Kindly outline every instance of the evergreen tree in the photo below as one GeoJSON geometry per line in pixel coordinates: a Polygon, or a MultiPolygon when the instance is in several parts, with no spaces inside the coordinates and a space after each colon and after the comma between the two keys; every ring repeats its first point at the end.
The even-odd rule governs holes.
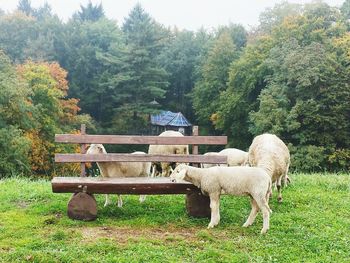
{"type": "Polygon", "coordinates": [[[70,20],[65,29],[63,48],[59,52],[59,61],[63,68],[67,69],[69,73],[68,77],[70,84],[70,89],[69,96],[75,97],[80,99],[80,105],[82,112],[90,114],[96,120],[101,123],[107,122],[111,118],[113,109],[118,106],[113,99],[112,90],[109,84],[104,84],[106,81],[106,76],[111,76],[110,72],[113,72],[115,68],[111,63],[110,58],[106,59],[108,51],[113,47],[118,51],[122,45],[122,33],[115,22],[105,19],[99,19],[97,22],[87,21],[80,23],[80,21],[70,20]]]}
{"type": "Polygon", "coordinates": [[[17,9],[18,10],[22,12],[28,16],[33,14],[33,10],[34,11],[32,7],[31,6],[31,1],[29,0],[19,0],[18,4],[17,9]]]}
{"type": "Polygon", "coordinates": [[[168,86],[166,71],[158,64],[155,58],[159,55],[163,45],[162,41],[166,38],[166,31],[161,28],[143,9],[138,3],[132,10],[124,23],[122,28],[125,35],[126,43],[125,49],[120,52],[111,52],[111,56],[115,58],[112,64],[118,70],[111,79],[104,84],[114,90],[114,98],[119,105],[118,112],[128,112],[133,120],[139,119],[138,113],[150,113],[154,107],[149,103],[154,99],[159,99],[164,96],[166,87],[168,86]]]}
{"type": "Polygon", "coordinates": [[[345,0],[342,6],[341,7],[341,11],[343,15],[345,18],[346,19],[350,19],[350,0],[345,0]]]}
{"type": "Polygon", "coordinates": [[[81,21],[96,21],[104,17],[104,11],[102,5],[102,3],[99,4],[94,6],[90,0],[89,2],[87,5],[87,6],[80,5],[80,9],[82,9],[73,15],[74,18],[81,21]]]}

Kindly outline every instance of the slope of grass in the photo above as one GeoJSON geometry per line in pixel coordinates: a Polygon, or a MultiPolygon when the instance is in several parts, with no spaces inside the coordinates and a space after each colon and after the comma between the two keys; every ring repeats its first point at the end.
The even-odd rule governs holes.
{"type": "Polygon", "coordinates": [[[97,196],[99,215],[98,220],[91,222],[74,221],[67,218],[65,211],[70,194],[52,194],[49,181],[32,181],[20,178],[0,180],[0,262],[220,262],[350,262],[350,174],[295,174],[291,175],[293,182],[284,192],[284,203],[277,204],[275,192],[270,204],[273,212],[271,216],[271,228],[267,235],[261,236],[262,219],[260,213],[252,228],[241,228],[250,211],[248,198],[242,198],[223,196],[221,206],[221,222],[217,228],[207,231],[208,219],[197,219],[188,217],[185,211],[184,196],[178,195],[148,196],[144,204],[139,204],[137,196],[124,196],[124,208],[113,206],[103,208],[104,196],[97,196]]]}

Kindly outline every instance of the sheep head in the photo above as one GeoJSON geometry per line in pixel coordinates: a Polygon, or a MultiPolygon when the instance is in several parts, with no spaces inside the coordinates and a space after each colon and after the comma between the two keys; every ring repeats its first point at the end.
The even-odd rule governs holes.
{"type": "Polygon", "coordinates": [[[101,144],[91,144],[89,148],[86,153],[87,154],[105,154],[107,153],[103,145],[101,144]]]}
{"type": "Polygon", "coordinates": [[[182,182],[186,180],[187,170],[187,165],[181,164],[174,169],[170,176],[173,182],[182,182]]]}

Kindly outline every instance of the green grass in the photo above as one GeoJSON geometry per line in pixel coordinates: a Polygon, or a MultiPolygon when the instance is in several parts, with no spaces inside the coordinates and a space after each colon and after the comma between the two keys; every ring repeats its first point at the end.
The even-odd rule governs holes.
{"type": "Polygon", "coordinates": [[[139,204],[137,196],[124,196],[124,208],[113,206],[103,208],[104,196],[98,195],[99,217],[94,223],[69,220],[65,213],[69,194],[52,194],[49,181],[33,181],[18,178],[14,179],[0,180],[0,262],[350,262],[350,175],[320,174],[291,174],[293,182],[283,193],[284,203],[277,204],[275,192],[270,204],[272,210],[270,230],[266,236],[259,235],[262,224],[261,213],[251,228],[241,228],[250,211],[248,198],[242,198],[223,196],[221,204],[221,221],[218,227],[207,231],[208,219],[197,219],[188,217],[185,212],[184,197],[180,195],[148,196],[144,204],[139,204]]]}

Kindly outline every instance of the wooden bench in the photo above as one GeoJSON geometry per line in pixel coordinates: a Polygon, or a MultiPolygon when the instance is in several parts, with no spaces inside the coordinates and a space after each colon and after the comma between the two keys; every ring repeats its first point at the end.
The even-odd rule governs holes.
{"type": "Polygon", "coordinates": [[[221,156],[206,156],[198,154],[198,145],[223,145],[227,144],[227,136],[198,136],[198,126],[193,126],[193,136],[175,137],[143,136],[107,135],[85,135],[85,125],[82,126],[80,135],[66,134],[59,134],[55,136],[55,141],[59,143],[73,143],[81,145],[81,154],[55,154],[55,162],[62,163],[69,163],[76,162],[81,163],[81,177],[56,177],[52,179],[52,189],[54,193],[74,193],[69,202],[67,212],[69,217],[73,219],[84,220],[94,220],[97,216],[97,204],[93,194],[145,194],[149,195],[162,194],[186,194],[186,208],[189,215],[196,217],[210,217],[209,197],[203,195],[199,189],[190,183],[178,183],[172,182],[170,178],[165,177],[153,178],[148,177],[116,178],[86,177],[85,168],[85,162],[115,162],[119,161],[136,162],[166,162],[189,163],[196,165],[200,163],[208,163],[223,164],[227,163],[227,157],[221,156]],[[86,150],[86,145],[91,143],[112,144],[129,144],[182,145],[192,145],[192,154],[188,155],[177,155],[173,154],[163,155],[151,155],[119,154],[113,153],[103,154],[85,154],[86,150]]]}

